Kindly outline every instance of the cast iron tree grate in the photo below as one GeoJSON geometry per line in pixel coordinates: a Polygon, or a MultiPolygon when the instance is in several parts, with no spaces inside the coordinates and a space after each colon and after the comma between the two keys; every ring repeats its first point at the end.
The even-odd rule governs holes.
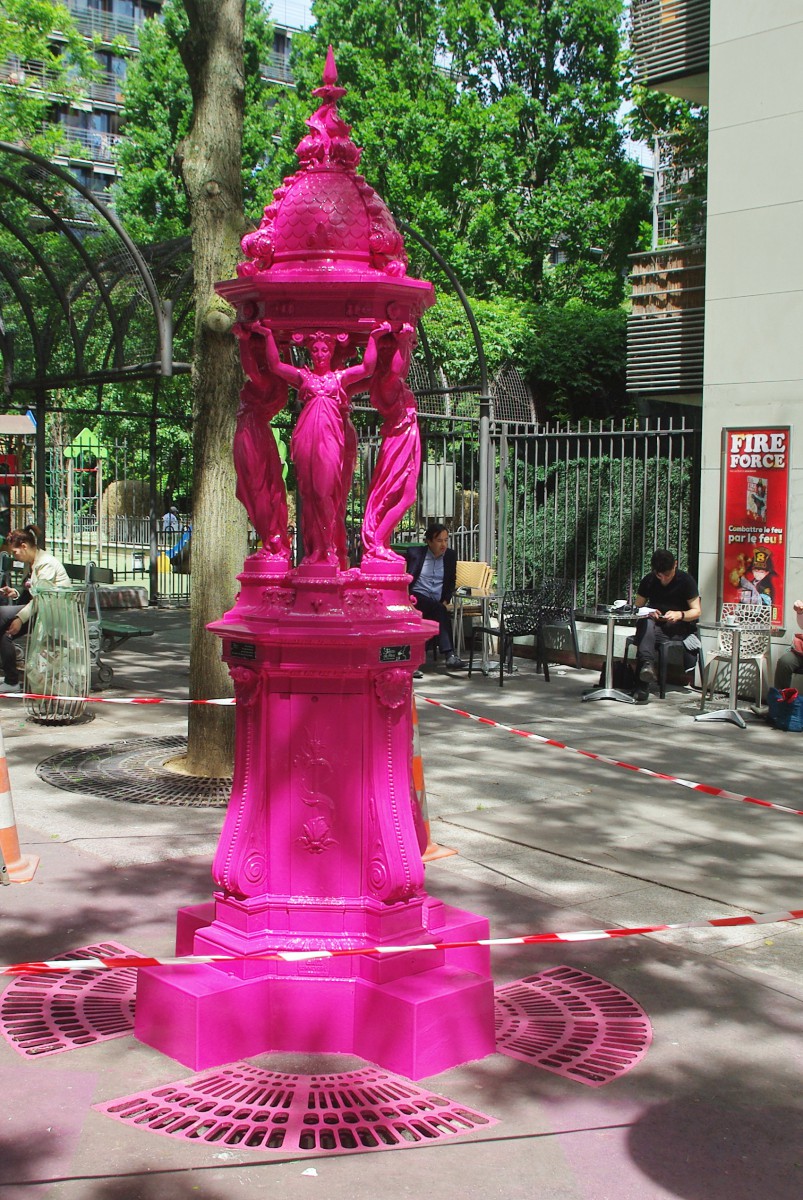
{"type": "Polygon", "coordinates": [[[372,1067],[336,1074],[304,1075],[270,1071],[240,1061],[173,1083],[94,1106],[96,1110],[129,1125],[178,1139],[249,1150],[327,1155],[406,1148],[450,1139],[496,1125],[496,1120],[415,1085],[409,1081],[372,1067]]]}
{"type": "MultiPolygon", "coordinates": [[[[133,968],[125,968],[103,973],[91,969],[59,975],[31,972],[15,977],[0,999],[0,1032],[15,1050],[27,1057],[50,1055],[133,1033],[137,971],[133,968]]],[[[136,955],[134,951],[116,942],[108,941],[70,951],[55,958],[74,959],[136,955]]]]}
{"type": "Polygon", "coordinates": [[[64,752],[42,761],[37,768],[38,777],[58,788],[127,802],[171,806],[223,808],[227,805],[231,790],[231,778],[205,778],[177,773],[166,768],[163,763],[186,752],[187,738],[179,735],[170,737],[129,739],[100,747],[64,752]]]}
{"type": "Polygon", "coordinates": [[[570,967],[558,966],[496,989],[497,1051],[590,1086],[601,1086],[619,1077],[636,1065],[645,1055],[651,1042],[651,1025],[644,1011],[630,996],[605,981],[570,967]]]}

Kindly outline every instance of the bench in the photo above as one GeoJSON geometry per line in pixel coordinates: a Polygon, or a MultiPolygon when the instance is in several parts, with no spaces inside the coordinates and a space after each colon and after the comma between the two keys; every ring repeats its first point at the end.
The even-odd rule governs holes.
{"type": "Polygon", "coordinates": [[[101,652],[111,653],[130,639],[153,636],[153,629],[118,621],[111,621],[102,615],[99,596],[99,585],[114,584],[114,571],[91,562],[85,565],[77,564],[64,564],[66,573],[70,579],[87,586],[87,620],[90,638],[90,651],[94,673],[100,684],[107,685],[113,680],[113,669],[101,660],[101,652]]]}

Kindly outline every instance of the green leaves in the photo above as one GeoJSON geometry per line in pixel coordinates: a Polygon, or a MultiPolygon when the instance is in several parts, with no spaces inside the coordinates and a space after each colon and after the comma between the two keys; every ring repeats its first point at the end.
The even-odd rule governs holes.
{"type": "MultiPolygon", "coordinates": [[[[174,149],[189,129],[192,107],[190,87],[178,48],[188,22],[181,0],[165,0],[161,20],[147,21],[140,32],[140,56],[129,65],[124,92],[123,134],[117,161],[123,174],[116,190],[116,206],[136,240],[151,242],[188,233],[190,222],[188,204],[174,162],[174,149]]],[[[261,66],[269,61],[273,45],[271,24],[259,0],[246,0],[245,54],[246,97],[243,142],[243,184],[246,207],[257,220],[279,180],[267,166],[271,159],[273,119],[268,106],[272,87],[264,81],[261,66]]]]}
{"type": "Polygon", "coordinates": [[[318,24],[309,36],[294,39],[293,65],[298,93],[282,95],[272,112],[282,170],[293,169],[292,150],[303,129],[298,116],[309,109],[311,90],[319,84],[327,44],[334,44],[341,84],[349,89],[341,107],[364,151],[361,168],[392,208],[438,246],[471,294],[486,298],[505,293],[532,300],[553,299],[562,303],[573,296],[609,306],[622,301],[626,255],[637,247],[640,223],[648,216],[639,167],[625,158],[616,117],[621,98],[620,0],[409,0],[387,4],[372,0],[316,0],[313,9],[318,24]],[[556,275],[546,270],[549,253],[557,245],[566,264],[556,275]]]}
{"type": "MultiPolygon", "coordinates": [[[[540,420],[555,421],[626,416],[630,411],[625,389],[625,352],[626,314],[623,309],[600,309],[576,300],[562,306],[537,306],[508,298],[471,302],[480,331],[490,379],[509,363],[517,364],[533,391],[540,420]]],[[[461,304],[453,296],[443,295],[424,320],[434,357],[452,383],[459,384],[477,381],[479,373],[475,347],[461,304]]]]}
{"type": "Polygon", "coordinates": [[[78,33],[66,6],[46,0],[1,0],[0,5],[0,45],[2,52],[0,63],[0,140],[20,143],[37,152],[46,154],[61,141],[61,134],[45,125],[56,95],[64,105],[80,101],[99,69],[90,45],[78,33]],[[60,35],[55,41],[52,35],[55,31],[60,35]]]}

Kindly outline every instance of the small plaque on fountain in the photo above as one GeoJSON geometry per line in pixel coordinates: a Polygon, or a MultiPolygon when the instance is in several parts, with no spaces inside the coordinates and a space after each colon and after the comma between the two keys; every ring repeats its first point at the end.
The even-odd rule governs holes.
{"type": "Polygon", "coordinates": [[[256,657],[256,646],[252,643],[237,641],[232,641],[230,647],[230,653],[233,658],[248,659],[253,661],[256,657]]]}
{"type": "Polygon", "coordinates": [[[384,646],[380,648],[380,662],[384,663],[393,662],[409,661],[411,657],[411,649],[410,645],[403,645],[399,646],[384,646]]]}

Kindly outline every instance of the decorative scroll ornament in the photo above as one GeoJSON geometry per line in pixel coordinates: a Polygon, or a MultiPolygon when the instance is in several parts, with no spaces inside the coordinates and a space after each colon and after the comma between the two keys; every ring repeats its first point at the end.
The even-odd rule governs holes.
{"type": "Polygon", "coordinates": [[[295,590],[286,588],[267,587],[262,590],[263,603],[260,610],[267,616],[277,618],[287,615],[292,610],[295,600],[295,590]]]}
{"type": "Polygon", "coordinates": [[[397,668],[382,672],[375,677],[374,683],[378,698],[382,705],[392,710],[401,709],[410,705],[411,681],[409,671],[397,668]]]}
{"type": "Polygon", "coordinates": [[[234,683],[238,703],[247,708],[254,706],[260,694],[263,680],[261,675],[255,671],[242,666],[230,666],[229,671],[234,683]]]}
{"type": "Polygon", "coordinates": [[[335,786],[333,765],[324,753],[325,745],[317,733],[311,732],[306,746],[301,749],[295,757],[295,764],[298,770],[301,798],[305,806],[312,810],[303,820],[301,835],[295,840],[311,853],[319,854],[339,843],[331,835],[333,826],[334,802],[330,794],[335,786]]]}
{"type": "Polygon", "coordinates": [[[353,591],[345,593],[343,603],[346,614],[353,620],[377,619],[383,616],[387,611],[382,599],[382,594],[376,589],[370,588],[363,591],[353,591]]]}

